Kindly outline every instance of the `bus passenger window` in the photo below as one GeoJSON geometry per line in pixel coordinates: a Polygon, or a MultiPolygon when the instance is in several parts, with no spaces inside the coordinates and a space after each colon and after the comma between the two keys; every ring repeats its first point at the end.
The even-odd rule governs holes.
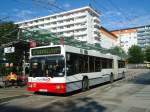
{"type": "Polygon", "coordinates": [[[101,71],[101,67],[100,58],[96,58],[95,61],[95,72],[100,72],[101,71]]]}

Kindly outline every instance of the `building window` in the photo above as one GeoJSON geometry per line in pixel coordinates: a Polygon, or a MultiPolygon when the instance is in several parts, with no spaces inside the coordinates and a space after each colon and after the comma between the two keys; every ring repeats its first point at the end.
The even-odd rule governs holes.
{"type": "Polygon", "coordinates": [[[50,20],[50,18],[46,18],[45,20],[50,20]]]}
{"type": "Polygon", "coordinates": [[[35,23],[38,23],[38,20],[35,20],[35,23]]]}
{"type": "Polygon", "coordinates": [[[100,38],[99,37],[95,37],[95,40],[100,41],[100,38]]]}
{"type": "Polygon", "coordinates": [[[62,27],[61,25],[60,29],[64,29],[63,25],[62,27]]]}
{"type": "Polygon", "coordinates": [[[65,21],[58,21],[59,24],[63,23],[65,21]]]}
{"type": "Polygon", "coordinates": [[[52,19],[56,19],[56,16],[53,16],[52,19]]]}
{"type": "Polygon", "coordinates": [[[69,28],[72,26],[68,25],[65,27],[69,28]]]}

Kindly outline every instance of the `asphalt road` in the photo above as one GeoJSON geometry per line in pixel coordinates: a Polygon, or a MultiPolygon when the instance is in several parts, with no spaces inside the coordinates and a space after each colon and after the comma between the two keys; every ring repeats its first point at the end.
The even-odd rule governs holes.
{"type": "Polygon", "coordinates": [[[127,73],[127,78],[122,80],[117,81],[112,84],[108,84],[96,87],[89,90],[90,91],[76,93],[69,96],[60,96],[48,94],[35,95],[31,93],[28,92],[22,88],[10,89],[9,88],[5,89],[0,89],[0,100],[1,98],[3,93],[3,97],[4,96],[8,94],[15,94],[15,91],[18,96],[20,95],[20,97],[15,97],[11,99],[7,99],[6,101],[2,101],[0,105],[0,112],[150,112],[150,70],[132,70],[127,73]]]}

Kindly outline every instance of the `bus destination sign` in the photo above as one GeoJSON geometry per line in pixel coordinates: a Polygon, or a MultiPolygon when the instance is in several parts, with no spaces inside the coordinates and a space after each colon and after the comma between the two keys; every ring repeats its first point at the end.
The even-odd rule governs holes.
{"type": "Polygon", "coordinates": [[[61,52],[61,50],[60,46],[56,46],[58,47],[50,47],[42,48],[32,49],[31,52],[32,56],[45,55],[58,54],[62,53],[61,52]]]}

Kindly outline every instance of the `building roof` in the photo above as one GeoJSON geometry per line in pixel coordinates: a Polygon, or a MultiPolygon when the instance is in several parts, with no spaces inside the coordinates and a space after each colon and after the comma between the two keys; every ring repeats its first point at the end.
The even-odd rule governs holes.
{"type": "Polygon", "coordinates": [[[92,10],[95,14],[99,16],[100,14],[89,6],[85,6],[85,7],[74,9],[68,11],[60,12],[52,14],[51,14],[47,16],[40,17],[28,20],[26,20],[19,22],[14,23],[17,24],[21,24],[26,22],[30,22],[40,19],[44,19],[50,17],[61,15],[70,13],[75,12],[77,12],[83,10],[88,10],[86,9],[92,10]]]}
{"type": "Polygon", "coordinates": [[[102,33],[106,33],[104,34],[109,35],[108,37],[111,37],[109,36],[113,37],[115,39],[119,38],[116,36],[116,35],[109,31],[105,28],[101,26],[100,31],[100,32],[103,31],[102,33]]]}
{"type": "Polygon", "coordinates": [[[150,27],[150,25],[144,25],[140,26],[132,27],[120,29],[112,30],[110,32],[118,31],[123,30],[136,29],[146,27],[150,27]]]}
{"type": "Polygon", "coordinates": [[[137,32],[137,29],[133,28],[134,29],[130,29],[118,30],[110,32],[114,34],[114,35],[121,34],[126,34],[133,33],[137,32]]]}

